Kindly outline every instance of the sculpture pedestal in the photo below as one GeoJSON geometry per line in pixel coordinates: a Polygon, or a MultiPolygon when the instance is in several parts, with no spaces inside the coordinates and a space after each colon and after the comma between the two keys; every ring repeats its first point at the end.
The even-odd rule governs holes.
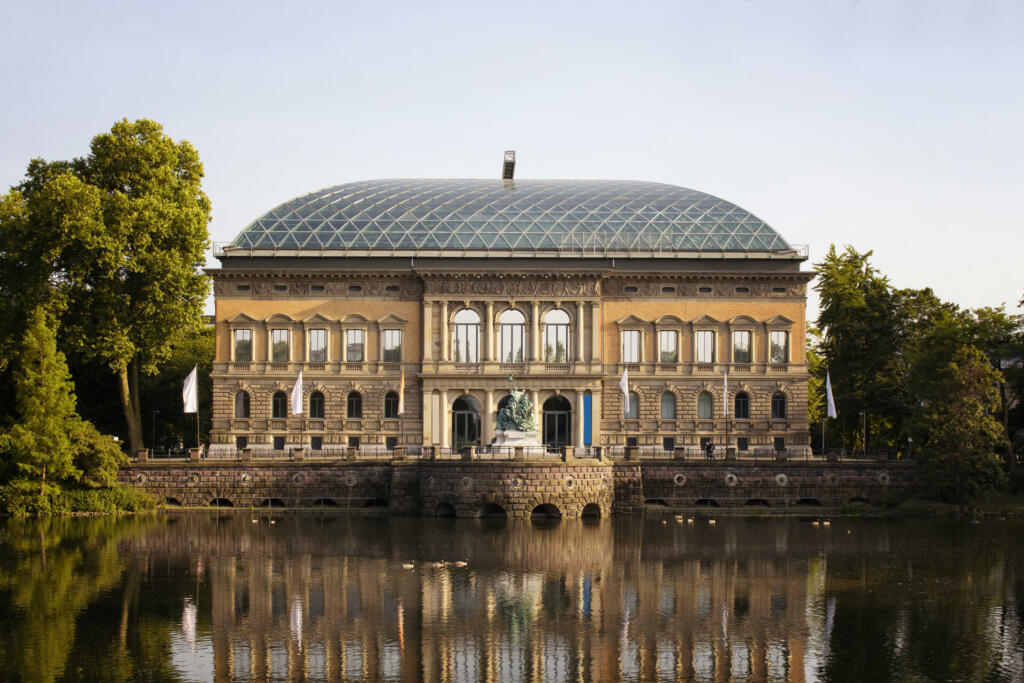
{"type": "Polygon", "coordinates": [[[498,430],[495,434],[495,439],[491,446],[496,447],[542,446],[537,431],[531,431],[527,432],[523,431],[508,430],[504,431],[498,430]]]}

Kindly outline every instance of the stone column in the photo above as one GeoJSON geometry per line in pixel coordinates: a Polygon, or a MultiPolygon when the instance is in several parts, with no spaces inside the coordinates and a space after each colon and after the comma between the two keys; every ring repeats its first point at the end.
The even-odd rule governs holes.
{"type": "Polygon", "coordinates": [[[440,301],[441,309],[440,308],[441,315],[440,325],[441,329],[441,361],[449,361],[449,350],[448,337],[449,333],[448,324],[448,301],[440,301]]]}
{"type": "Polygon", "coordinates": [[[584,446],[584,391],[580,389],[576,391],[576,408],[573,423],[573,442],[575,447],[582,449],[584,446]]]}
{"type": "Polygon", "coordinates": [[[432,314],[433,306],[431,302],[423,301],[423,323],[422,327],[423,345],[423,361],[432,361],[432,314]]]}
{"type": "Polygon", "coordinates": [[[602,334],[600,305],[598,301],[591,301],[591,308],[592,339],[591,350],[591,361],[599,361],[601,358],[601,350],[602,334]]]}
{"type": "Polygon", "coordinates": [[[441,428],[441,447],[447,447],[450,445],[451,421],[449,414],[448,399],[448,393],[446,389],[440,390],[440,398],[441,404],[440,408],[441,428]]]}
{"type": "Polygon", "coordinates": [[[578,301],[576,305],[577,316],[576,335],[576,349],[575,360],[580,362],[584,361],[584,347],[585,311],[584,302],[578,301]]]}
{"type": "Polygon", "coordinates": [[[485,399],[481,424],[482,433],[481,446],[487,446],[495,436],[494,429],[494,418],[493,414],[494,410],[493,390],[487,389],[485,392],[485,399]]]}
{"type": "Polygon", "coordinates": [[[541,359],[540,354],[539,317],[539,304],[536,300],[532,302],[531,327],[531,353],[530,357],[532,361],[538,361],[541,359]]]}
{"type": "Polygon", "coordinates": [[[592,431],[591,436],[592,442],[592,446],[597,446],[601,444],[600,434],[601,436],[602,396],[602,390],[600,386],[592,390],[592,431]]]}
{"type": "Polygon", "coordinates": [[[421,418],[423,442],[424,446],[435,443],[435,436],[432,431],[433,419],[431,407],[432,397],[432,392],[427,392],[425,388],[421,392],[422,404],[421,418]]]}
{"type": "Polygon", "coordinates": [[[492,301],[486,301],[485,337],[486,344],[484,360],[489,361],[494,361],[494,307],[492,301]]]}

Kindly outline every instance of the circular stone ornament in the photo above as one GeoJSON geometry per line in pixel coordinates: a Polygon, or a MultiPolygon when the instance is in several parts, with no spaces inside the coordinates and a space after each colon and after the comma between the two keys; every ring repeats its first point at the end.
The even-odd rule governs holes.
{"type": "Polygon", "coordinates": [[[725,474],[724,481],[725,485],[729,487],[734,487],[738,484],[738,479],[736,475],[732,473],[725,474]]]}
{"type": "Polygon", "coordinates": [[[837,486],[840,481],[840,476],[836,473],[830,473],[827,478],[828,483],[833,486],[837,486]]]}
{"type": "Polygon", "coordinates": [[[676,486],[683,486],[687,483],[687,478],[685,474],[681,473],[678,473],[673,477],[673,481],[676,486]]]}
{"type": "Polygon", "coordinates": [[[292,477],[292,481],[297,484],[305,483],[306,476],[302,473],[295,473],[292,477]]]}
{"type": "Polygon", "coordinates": [[[194,472],[189,475],[189,479],[190,483],[195,484],[199,483],[201,476],[197,473],[194,472]]]}
{"type": "Polygon", "coordinates": [[[566,488],[570,489],[574,488],[576,482],[574,477],[570,475],[566,478],[565,483],[566,488]]]}
{"type": "Polygon", "coordinates": [[[890,485],[890,475],[886,472],[881,472],[878,476],[878,480],[881,485],[886,486],[890,485]]]}
{"type": "Polygon", "coordinates": [[[145,484],[147,480],[147,478],[145,474],[141,474],[136,475],[135,480],[135,482],[141,484],[145,484]]]}
{"type": "Polygon", "coordinates": [[[240,480],[243,485],[250,485],[253,479],[252,474],[246,473],[241,476],[240,480]]]}
{"type": "Polygon", "coordinates": [[[345,482],[347,486],[352,487],[356,485],[358,480],[355,474],[350,473],[345,476],[345,482]]]}
{"type": "Polygon", "coordinates": [[[463,488],[467,489],[471,487],[473,483],[472,479],[471,478],[467,476],[468,477],[463,477],[461,483],[463,488]]]}
{"type": "Polygon", "coordinates": [[[775,478],[777,485],[784,487],[788,485],[789,481],[787,475],[783,473],[778,473],[775,478]]]}
{"type": "Polygon", "coordinates": [[[512,480],[511,484],[513,488],[520,488],[524,485],[524,481],[522,477],[516,476],[512,480]]]}

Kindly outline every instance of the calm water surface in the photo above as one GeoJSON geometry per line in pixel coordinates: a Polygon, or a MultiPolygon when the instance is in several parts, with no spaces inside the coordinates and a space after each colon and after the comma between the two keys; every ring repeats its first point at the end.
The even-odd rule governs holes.
{"type": "Polygon", "coordinates": [[[1008,521],[974,524],[928,521],[833,520],[829,527],[806,520],[696,519],[692,524],[667,517],[537,523],[349,517],[336,514],[275,515],[184,513],[132,519],[0,520],[0,680],[51,681],[677,681],[1024,681],[1024,632],[1021,624],[1024,590],[1024,523],[1008,521]]]}

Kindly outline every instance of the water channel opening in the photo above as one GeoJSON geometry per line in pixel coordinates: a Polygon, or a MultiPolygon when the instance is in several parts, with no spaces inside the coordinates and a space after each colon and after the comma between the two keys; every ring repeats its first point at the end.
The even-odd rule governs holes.
{"type": "Polygon", "coordinates": [[[762,499],[758,499],[750,499],[746,501],[745,505],[752,507],[770,507],[770,503],[766,500],[762,499]]]}
{"type": "Polygon", "coordinates": [[[555,505],[549,504],[542,504],[535,507],[531,512],[531,517],[537,518],[560,519],[562,516],[560,510],[555,505]]]}
{"type": "Polygon", "coordinates": [[[388,503],[385,499],[379,498],[370,498],[365,502],[363,506],[364,508],[383,507],[387,507],[388,503]]]}
{"type": "Polygon", "coordinates": [[[225,507],[229,508],[233,506],[232,502],[226,498],[215,498],[210,501],[209,505],[213,507],[225,507]]]}
{"type": "Polygon", "coordinates": [[[866,497],[854,497],[849,499],[849,504],[870,504],[869,501],[866,497]]]}
{"type": "Polygon", "coordinates": [[[601,518],[601,510],[599,505],[595,503],[591,503],[586,505],[585,505],[581,513],[581,517],[589,519],[601,518]]]}
{"type": "Polygon", "coordinates": [[[810,498],[803,498],[797,501],[796,506],[813,507],[822,507],[821,503],[818,499],[810,498]]]}
{"type": "Polygon", "coordinates": [[[329,498],[320,498],[313,501],[313,507],[339,507],[338,503],[334,500],[329,498]]]}
{"type": "Polygon", "coordinates": [[[720,507],[716,500],[710,499],[699,499],[693,504],[697,507],[712,507],[716,508],[720,507]]]}
{"type": "Polygon", "coordinates": [[[268,498],[261,503],[260,507],[273,508],[283,508],[287,506],[284,501],[278,498],[268,498]]]}
{"type": "Polygon", "coordinates": [[[454,506],[446,502],[442,502],[437,507],[435,513],[435,517],[446,518],[456,518],[456,512],[454,506]]]}
{"type": "Polygon", "coordinates": [[[482,506],[480,516],[484,518],[507,518],[507,512],[502,506],[495,503],[486,503],[482,506]]]}
{"type": "Polygon", "coordinates": [[[668,503],[665,499],[653,498],[645,499],[645,505],[668,507],[668,503]]]}
{"type": "Polygon", "coordinates": [[[181,505],[180,501],[176,498],[172,497],[166,497],[165,500],[165,504],[171,506],[176,506],[180,507],[181,505]]]}

